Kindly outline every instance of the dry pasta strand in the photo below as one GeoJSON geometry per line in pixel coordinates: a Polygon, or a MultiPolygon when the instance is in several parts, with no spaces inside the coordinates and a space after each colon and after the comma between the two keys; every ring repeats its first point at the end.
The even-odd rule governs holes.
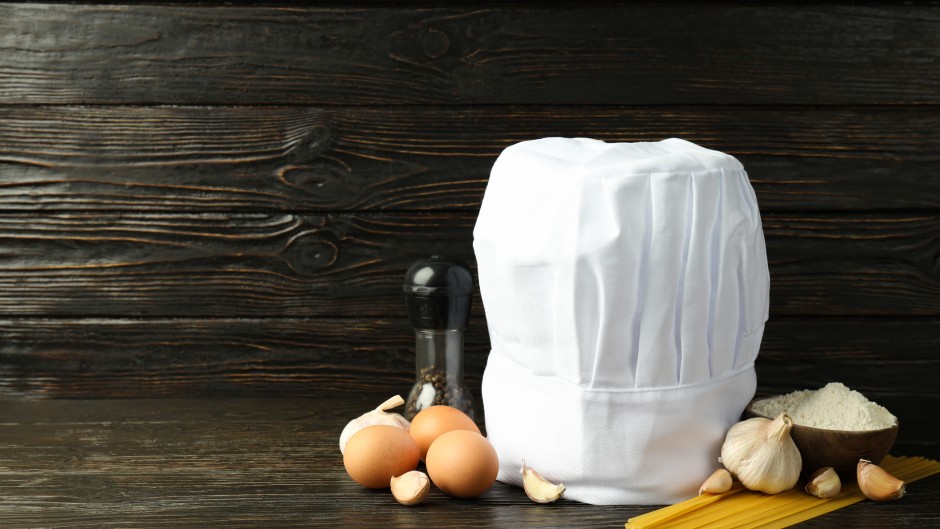
{"type": "MultiPolygon", "coordinates": [[[[828,499],[821,499],[805,494],[800,487],[775,495],[770,495],[744,490],[738,485],[729,492],[715,495],[703,495],[629,519],[625,525],[626,529],[694,528],[711,529],[781,529],[861,501],[866,500],[855,483],[845,486],[839,495],[828,499]]],[[[920,457],[900,457],[886,456],[880,466],[899,479],[911,482],[940,473],[940,462],[920,457]]]]}
{"type": "Polygon", "coordinates": [[[685,501],[681,502],[629,519],[626,525],[626,529],[643,529],[649,527],[653,527],[657,524],[670,520],[683,515],[688,512],[718,501],[726,497],[745,490],[740,484],[736,484],[736,486],[727,492],[719,494],[704,494],[685,501]]]}

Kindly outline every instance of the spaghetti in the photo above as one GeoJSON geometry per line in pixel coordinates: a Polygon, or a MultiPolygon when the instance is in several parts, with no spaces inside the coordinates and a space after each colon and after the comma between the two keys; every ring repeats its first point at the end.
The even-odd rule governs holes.
{"type": "MultiPolygon", "coordinates": [[[[845,485],[839,495],[826,499],[820,499],[807,494],[798,488],[775,495],[771,495],[745,490],[739,485],[727,492],[720,494],[706,494],[629,519],[625,525],[626,529],[680,529],[689,528],[720,529],[724,528],[775,529],[784,528],[858,502],[866,499],[856,484],[845,485]]],[[[899,479],[909,483],[940,472],[940,462],[918,457],[898,457],[886,456],[880,466],[899,479]]]]}

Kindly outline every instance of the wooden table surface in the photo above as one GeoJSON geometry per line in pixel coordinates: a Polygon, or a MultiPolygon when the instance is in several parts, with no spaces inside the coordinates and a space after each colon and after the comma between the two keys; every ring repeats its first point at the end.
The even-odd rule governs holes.
{"type": "MultiPolygon", "coordinates": [[[[498,483],[477,500],[456,500],[434,489],[425,505],[409,508],[397,504],[388,492],[363,489],[346,476],[337,444],[339,434],[348,419],[375,405],[376,395],[319,399],[61,400],[0,402],[0,525],[4,527],[53,528],[262,527],[406,527],[417,528],[444,527],[622,527],[627,519],[652,509],[646,506],[592,506],[564,500],[550,506],[530,502],[520,489],[498,483]]],[[[883,503],[863,502],[807,522],[800,527],[831,528],[924,528],[940,526],[940,475],[909,485],[908,494],[899,501],[883,503]]],[[[939,453],[908,453],[900,443],[893,454],[937,457],[939,453]]]]}

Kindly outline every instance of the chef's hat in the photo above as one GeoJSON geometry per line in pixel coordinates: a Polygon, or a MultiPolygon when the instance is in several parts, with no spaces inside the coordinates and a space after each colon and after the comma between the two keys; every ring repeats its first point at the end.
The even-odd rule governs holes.
{"type": "Polygon", "coordinates": [[[486,431],[501,460],[498,480],[520,486],[522,461],[551,481],[565,483],[567,498],[594,504],[664,504],[693,497],[701,483],[718,465],[719,448],[729,427],[736,422],[756,389],[755,362],[768,312],[769,276],[757,200],[742,165],[733,157],[676,138],[654,143],[609,143],[588,139],[548,138],[511,145],[495,161],[474,231],[474,246],[492,348],[482,381],[486,431]]]}

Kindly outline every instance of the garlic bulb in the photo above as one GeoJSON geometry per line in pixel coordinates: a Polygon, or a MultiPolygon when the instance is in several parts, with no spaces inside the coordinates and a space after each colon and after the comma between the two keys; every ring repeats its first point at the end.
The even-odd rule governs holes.
{"type": "Polygon", "coordinates": [[[773,494],[785,491],[794,487],[800,475],[802,459],[798,449],[789,434],[793,424],[787,413],[782,413],[774,420],[758,417],[739,422],[730,428],[721,449],[721,462],[747,489],[773,494]]]}
{"type": "Polygon", "coordinates": [[[339,444],[341,453],[344,453],[346,445],[349,439],[361,429],[367,426],[378,425],[387,425],[400,428],[407,432],[410,430],[410,422],[401,415],[397,413],[392,413],[385,411],[403,405],[406,401],[399,395],[395,395],[379,405],[376,409],[372,410],[349,422],[343,430],[340,437],[339,444]]]}

